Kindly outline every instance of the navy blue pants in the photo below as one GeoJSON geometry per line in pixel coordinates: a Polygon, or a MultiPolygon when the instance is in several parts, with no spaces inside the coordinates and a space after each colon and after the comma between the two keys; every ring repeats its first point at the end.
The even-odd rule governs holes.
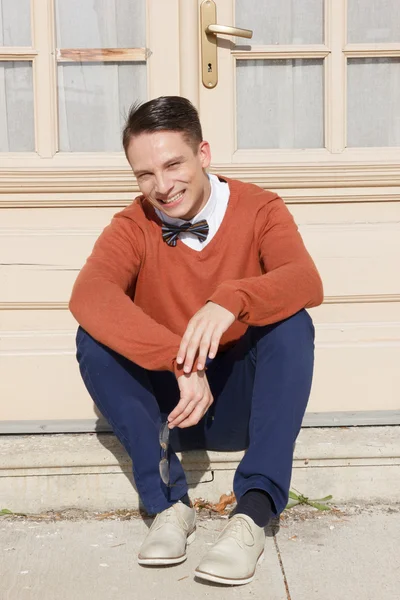
{"type": "Polygon", "coordinates": [[[159,475],[160,448],[158,436],[161,423],[176,405],[179,400],[179,388],[174,374],[167,371],[148,371],[99,343],[80,327],[77,333],[77,357],[82,377],[91,397],[132,459],[134,479],[143,504],[149,514],[161,512],[187,493],[187,484],[183,468],[175,452],[197,449],[228,451],[247,450],[235,473],[233,490],[238,500],[247,490],[255,488],[265,490],[272,498],[277,516],[286,507],[291,477],[294,444],[300,429],[311,387],[314,357],[314,328],[310,317],[304,309],[288,319],[268,326],[250,327],[239,341],[229,350],[216,356],[206,371],[214,402],[202,420],[195,426],[185,429],[173,428],[170,437],[170,487],[165,486],[159,475]]]}

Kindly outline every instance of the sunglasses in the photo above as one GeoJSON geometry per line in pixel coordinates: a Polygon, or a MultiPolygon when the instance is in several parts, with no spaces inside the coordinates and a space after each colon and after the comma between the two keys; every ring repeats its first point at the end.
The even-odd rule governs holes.
{"type": "MultiPolygon", "coordinates": [[[[159,435],[159,441],[161,448],[162,452],[162,456],[159,465],[159,471],[161,479],[167,487],[175,487],[176,484],[170,484],[170,471],[168,454],[169,440],[170,430],[168,426],[168,422],[163,422],[160,428],[159,435]]],[[[198,484],[203,483],[208,483],[214,481],[214,473],[212,470],[211,475],[211,479],[206,480],[197,482],[198,484]]]]}
{"type": "Polygon", "coordinates": [[[169,438],[170,430],[168,426],[168,422],[164,422],[160,427],[159,438],[159,442],[162,450],[162,454],[159,466],[160,477],[164,484],[170,487],[170,472],[168,454],[169,438]]]}

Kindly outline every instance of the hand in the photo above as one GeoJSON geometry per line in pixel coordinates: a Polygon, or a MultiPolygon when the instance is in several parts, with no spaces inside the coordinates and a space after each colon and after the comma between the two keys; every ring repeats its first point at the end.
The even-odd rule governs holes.
{"type": "Polygon", "coordinates": [[[168,417],[169,427],[171,429],[176,426],[182,428],[190,427],[197,424],[204,415],[213,402],[213,398],[206,375],[204,371],[198,371],[179,376],[177,379],[180,391],[180,400],[175,408],[168,417]]]}
{"type": "Polygon", "coordinates": [[[221,306],[212,302],[207,302],[189,321],[181,342],[177,357],[177,363],[180,364],[184,363],[184,372],[190,374],[196,354],[199,350],[199,355],[197,365],[198,370],[204,369],[207,357],[214,358],[217,353],[221,337],[232,324],[235,320],[234,314],[221,306]]]}

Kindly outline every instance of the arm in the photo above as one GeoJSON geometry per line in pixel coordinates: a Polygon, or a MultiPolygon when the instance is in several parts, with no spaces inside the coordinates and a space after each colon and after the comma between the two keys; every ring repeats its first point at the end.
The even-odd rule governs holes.
{"type": "Polygon", "coordinates": [[[227,281],[220,284],[209,300],[222,306],[234,314],[238,320],[248,325],[261,326],[280,321],[294,314],[304,308],[309,308],[321,304],[323,297],[322,283],[314,263],[305,247],[292,216],[280,196],[274,196],[258,214],[256,224],[260,261],[265,273],[259,276],[236,280],[227,281]]]}
{"type": "Polygon", "coordinates": [[[259,213],[256,223],[255,235],[258,242],[260,261],[265,273],[258,276],[223,282],[200,310],[191,319],[182,340],[178,355],[178,362],[183,363],[185,375],[177,379],[181,389],[181,400],[169,416],[170,426],[186,427],[195,424],[203,406],[209,406],[206,402],[207,393],[203,398],[199,393],[196,405],[192,394],[188,394],[185,388],[196,389],[196,385],[187,385],[184,377],[189,377],[190,384],[197,373],[190,373],[196,353],[200,350],[197,368],[203,368],[208,354],[210,358],[215,355],[222,335],[236,318],[249,325],[261,326],[277,322],[294,314],[303,308],[315,306],[322,302],[323,293],[321,280],[314,264],[304,245],[293,219],[283,202],[278,196],[273,196],[267,205],[259,213]],[[191,400],[187,400],[186,395],[190,396],[191,400]]]}
{"type": "Polygon", "coordinates": [[[97,340],[140,366],[153,370],[177,370],[175,361],[181,338],[150,317],[139,307],[135,305],[128,293],[134,288],[141,263],[141,250],[144,244],[141,230],[131,221],[123,217],[114,217],[111,223],[99,237],[88,260],[80,272],[74,285],[69,305],[70,310],[81,326],[97,340]]]}

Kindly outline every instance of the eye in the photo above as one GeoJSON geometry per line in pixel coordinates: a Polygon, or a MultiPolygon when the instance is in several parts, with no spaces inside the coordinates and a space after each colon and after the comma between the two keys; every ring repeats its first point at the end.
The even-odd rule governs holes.
{"type": "Polygon", "coordinates": [[[169,163],[168,168],[179,166],[181,164],[178,162],[174,162],[170,164],[169,163]]]}

